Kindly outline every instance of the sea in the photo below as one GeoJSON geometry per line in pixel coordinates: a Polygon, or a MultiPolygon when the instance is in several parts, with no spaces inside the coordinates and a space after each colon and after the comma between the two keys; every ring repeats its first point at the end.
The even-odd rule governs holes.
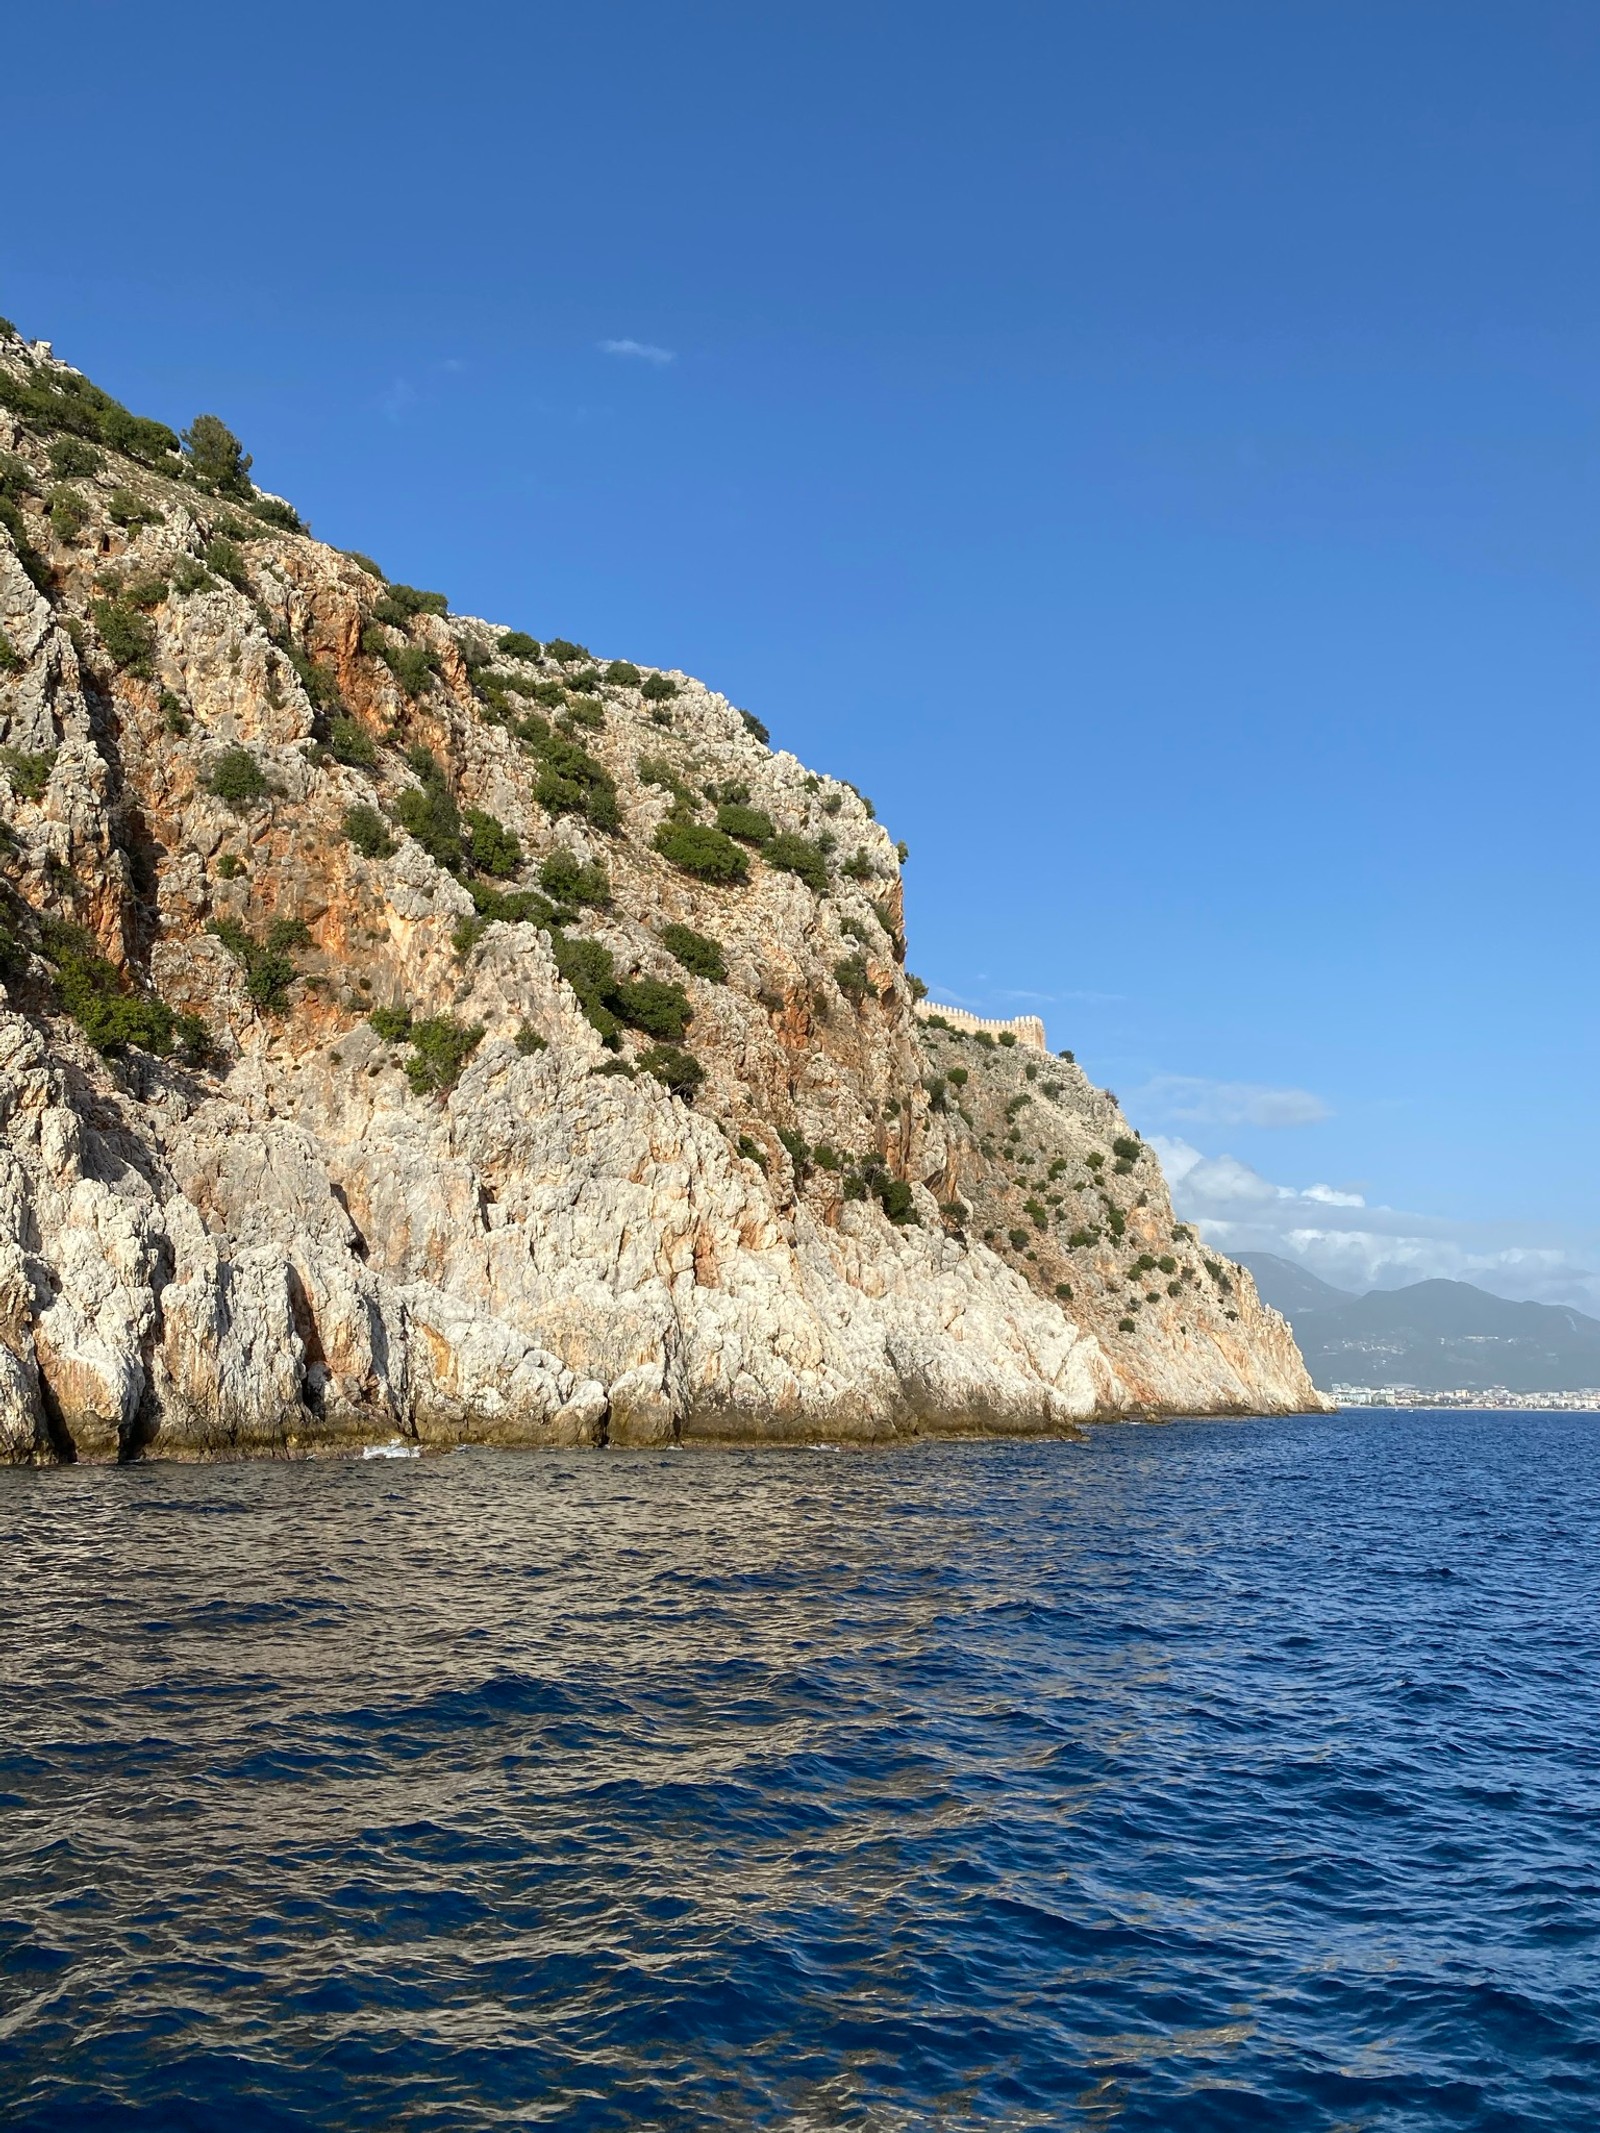
{"type": "Polygon", "coordinates": [[[1600,1416],[1369,1410],[1326,1417],[1097,1427],[1081,1442],[916,1442],[892,1449],[540,1454],[0,1472],[0,2125],[37,2129],[673,2129],[1117,2128],[1117,2133],[1596,2128],[1600,2105],[1600,1416]]]}

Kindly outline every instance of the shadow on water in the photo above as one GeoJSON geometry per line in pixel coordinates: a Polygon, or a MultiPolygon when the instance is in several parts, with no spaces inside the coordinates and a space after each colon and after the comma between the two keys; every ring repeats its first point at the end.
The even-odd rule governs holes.
{"type": "Polygon", "coordinates": [[[1118,2128],[1589,2128],[1600,2104],[1594,1941],[1600,1917],[1597,1472],[1592,1417],[1365,1414],[1096,1432],[1084,1443],[953,1443],[873,1453],[463,1454],[435,1461],[0,1472],[0,2124],[34,2127],[1118,2128]]]}

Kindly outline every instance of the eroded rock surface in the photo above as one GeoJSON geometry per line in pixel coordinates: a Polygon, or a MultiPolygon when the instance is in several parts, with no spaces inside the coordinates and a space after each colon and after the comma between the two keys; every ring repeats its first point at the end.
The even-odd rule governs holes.
{"type": "Polygon", "coordinates": [[[261,516],[259,496],[213,493],[156,437],[129,457],[76,372],[0,338],[0,795],[5,799],[6,1008],[0,1014],[0,1459],[286,1453],[390,1438],[531,1445],[882,1437],[907,1430],[1063,1431],[1094,1415],[1319,1407],[1286,1325],[1174,1220],[1159,1168],[1074,1065],[918,1025],[905,972],[898,852],[857,792],[771,749],[748,717],[701,683],[527,643],[386,584],[369,566],[261,516]]]}

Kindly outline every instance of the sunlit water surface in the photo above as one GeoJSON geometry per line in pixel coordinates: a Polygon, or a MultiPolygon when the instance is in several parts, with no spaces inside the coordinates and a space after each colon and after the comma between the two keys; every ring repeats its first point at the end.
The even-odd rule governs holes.
{"type": "Polygon", "coordinates": [[[1600,2122],[1600,1695],[1600,1424],[1593,1417],[1354,1414],[1335,1419],[1100,1429],[1088,1443],[941,1445],[876,1454],[459,1455],[432,1461],[0,1473],[0,2119],[42,2128],[970,2128],[1591,2128],[1600,2122]]]}

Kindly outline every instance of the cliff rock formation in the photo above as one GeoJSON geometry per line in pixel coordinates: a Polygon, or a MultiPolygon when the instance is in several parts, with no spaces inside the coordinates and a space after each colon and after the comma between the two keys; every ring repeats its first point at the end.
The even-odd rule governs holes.
{"type": "Polygon", "coordinates": [[[898,850],[850,785],[812,774],[713,689],[470,618],[299,531],[293,510],[255,489],[232,438],[208,418],[179,440],[123,409],[38,345],[0,328],[0,976],[0,1459],[279,1453],[384,1440],[558,1444],[881,1437],[907,1430],[1061,1431],[1090,1416],[1318,1407],[1287,1326],[1174,1219],[1155,1159],[1071,1062],[917,1021],[904,959],[898,850]]]}

